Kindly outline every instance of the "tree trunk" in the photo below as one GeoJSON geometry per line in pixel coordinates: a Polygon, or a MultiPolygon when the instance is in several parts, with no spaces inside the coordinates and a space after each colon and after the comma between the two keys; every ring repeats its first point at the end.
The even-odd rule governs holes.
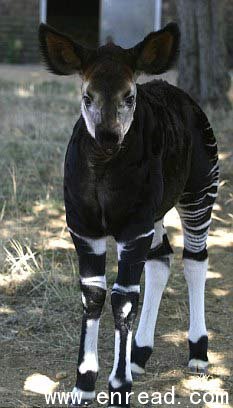
{"type": "Polygon", "coordinates": [[[230,77],[226,68],[225,55],[223,12],[223,6],[224,0],[177,0],[177,9],[181,32],[181,41],[179,65],[178,85],[187,92],[199,103],[203,106],[209,105],[215,108],[229,109],[231,105],[226,92],[230,89],[230,77]]]}

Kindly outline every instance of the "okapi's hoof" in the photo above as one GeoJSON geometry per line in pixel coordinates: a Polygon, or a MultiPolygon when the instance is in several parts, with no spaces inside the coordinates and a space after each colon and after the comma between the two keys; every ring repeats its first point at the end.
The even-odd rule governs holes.
{"type": "Polygon", "coordinates": [[[133,379],[135,380],[145,374],[145,368],[146,364],[150,357],[152,353],[152,348],[147,346],[140,347],[137,344],[135,339],[132,346],[131,357],[131,371],[133,379]]]}
{"type": "Polygon", "coordinates": [[[145,374],[145,369],[142,367],[141,367],[137,364],[133,362],[131,364],[131,371],[133,379],[136,380],[140,378],[145,374]]]}
{"type": "Polygon", "coordinates": [[[197,359],[191,359],[189,362],[188,367],[189,371],[191,374],[202,375],[208,374],[208,361],[205,361],[197,359]]]}
{"type": "Polygon", "coordinates": [[[69,399],[68,404],[68,408],[79,408],[86,407],[92,404],[93,401],[95,397],[95,392],[87,392],[79,390],[75,387],[72,392],[71,396],[69,399]]]}

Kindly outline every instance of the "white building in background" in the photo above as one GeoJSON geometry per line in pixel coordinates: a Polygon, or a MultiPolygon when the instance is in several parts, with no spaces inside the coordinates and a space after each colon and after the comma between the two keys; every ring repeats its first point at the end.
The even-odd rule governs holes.
{"type": "MultiPolygon", "coordinates": [[[[116,43],[124,47],[129,47],[141,40],[151,31],[160,29],[161,25],[162,4],[162,0],[98,0],[98,5],[92,0],[89,5],[90,12],[96,13],[96,9],[98,9],[99,26],[98,39],[99,44],[104,44],[108,38],[112,38],[116,43]]],[[[48,6],[51,10],[51,4],[55,0],[40,0],[40,21],[45,23],[49,21],[48,6]]],[[[82,15],[82,0],[76,0],[73,4],[73,16],[76,15],[77,19],[82,15]],[[79,6],[80,8],[80,16],[79,13],[79,6]]],[[[56,0],[57,6],[59,9],[59,0],[56,0]]],[[[54,14],[56,17],[56,6],[54,9],[54,14]]],[[[84,1],[87,5],[89,1],[84,1]]],[[[68,6],[70,11],[72,7],[68,6]]],[[[64,4],[68,4],[67,0],[64,4]]]]}
{"type": "MultiPolygon", "coordinates": [[[[37,63],[40,58],[38,40],[38,26],[40,22],[47,23],[59,30],[65,32],[84,45],[91,47],[95,47],[106,42],[107,37],[111,37],[118,43],[124,47],[130,47],[138,41],[142,40],[144,36],[155,29],[159,29],[161,22],[161,14],[162,0],[0,0],[0,62],[11,63],[37,63]]],[[[175,0],[164,0],[162,4],[168,6],[175,2],[175,0]]]]}
{"type": "Polygon", "coordinates": [[[130,47],[141,40],[150,32],[154,30],[159,30],[161,26],[161,14],[162,0],[101,0],[100,17],[100,37],[99,35],[100,44],[104,44],[107,38],[112,38],[114,42],[124,47],[130,47]]]}

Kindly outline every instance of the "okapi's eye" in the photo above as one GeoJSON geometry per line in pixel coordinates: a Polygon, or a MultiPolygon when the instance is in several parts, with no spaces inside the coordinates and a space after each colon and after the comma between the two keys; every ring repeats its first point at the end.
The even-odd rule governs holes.
{"type": "Polygon", "coordinates": [[[125,102],[128,107],[132,107],[134,102],[135,97],[133,96],[135,95],[130,95],[132,96],[128,96],[125,98],[125,102]]]}
{"type": "Polygon", "coordinates": [[[86,107],[90,107],[91,103],[92,103],[92,99],[87,95],[84,95],[83,98],[84,102],[86,107]]]}

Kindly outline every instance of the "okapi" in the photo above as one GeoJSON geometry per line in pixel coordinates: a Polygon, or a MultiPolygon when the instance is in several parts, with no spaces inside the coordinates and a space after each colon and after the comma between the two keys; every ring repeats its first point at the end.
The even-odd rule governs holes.
{"type": "Polygon", "coordinates": [[[141,73],[157,75],[166,72],[173,64],[177,57],[180,37],[178,26],[173,22],[160,31],[151,33],[141,42],[131,49],[124,49],[111,42],[94,50],[85,48],[75,42],[68,36],[58,32],[48,25],[41,24],[39,34],[41,49],[46,65],[54,74],[61,75],[79,74],[82,78],[82,92],[81,115],[75,126],[68,147],[65,160],[64,190],[67,224],[78,255],[83,309],[83,315],[76,384],[72,392],[73,406],[87,406],[95,397],[95,384],[98,372],[98,360],[97,347],[99,322],[106,295],[105,260],[106,256],[106,236],[113,236],[117,244],[118,258],[118,274],[111,293],[111,301],[115,324],[115,356],[113,368],[109,378],[109,407],[130,407],[129,396],[132,385],[132,376],[145,373],[145,366],[152,352],[154,341],[154,331],[161,298],[169,277],[172,251],[163,223],[163,217],[172,207],[176,206],[181,219],[184,237],[184,274],[188,285],[190,309],[190,324],[188,338],[190,352],[188,365],[191,370],[202,373],[207,369],[208,361],[207,352],[208,340],[205,322],[204,301],[204,292],[208,260],[206,244],[213,206],[217,193],[219,171],[216,140],[207,118],[201,109],[186,93],[164,81],[157,80],[141,85],[136,84],[136,76],[141,73]],[[131,348],[133,324],[137,313],[140,288],[140,280],[145,264],[145,295],[139,325],[131,348]]]}

